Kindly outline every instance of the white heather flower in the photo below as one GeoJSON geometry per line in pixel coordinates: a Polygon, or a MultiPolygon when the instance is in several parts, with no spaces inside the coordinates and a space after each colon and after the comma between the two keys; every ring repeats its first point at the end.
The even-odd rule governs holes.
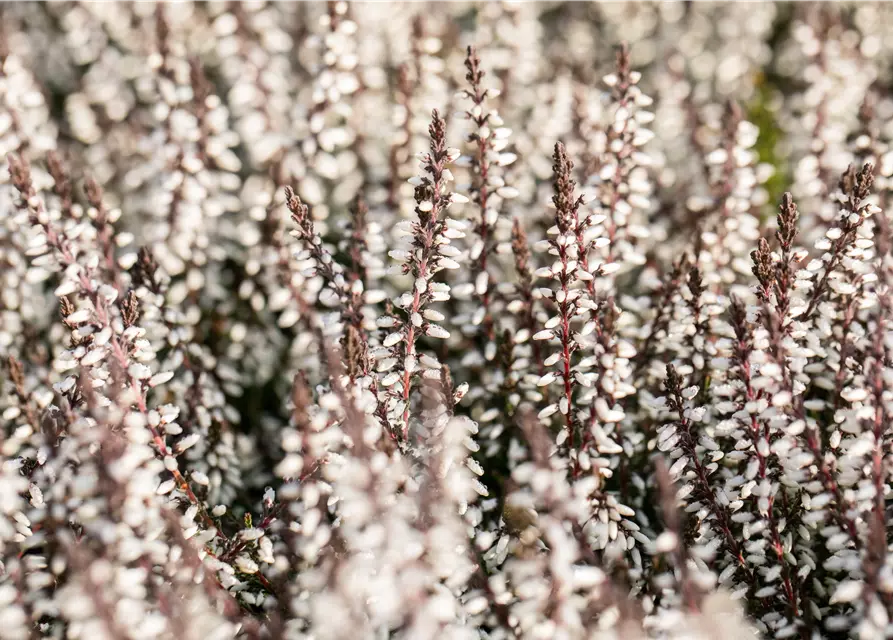
{"type": "Polygon", "coordinates": [[[251,574],[257,573],[259,569],[258,564],[248,557],[243,555],[241,555],[236,557],[235,562],[236,569],[242,573],[251,574]]]}

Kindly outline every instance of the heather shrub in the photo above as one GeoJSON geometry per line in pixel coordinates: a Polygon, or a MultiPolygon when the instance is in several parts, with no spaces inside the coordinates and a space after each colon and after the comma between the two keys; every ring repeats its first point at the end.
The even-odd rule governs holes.
{"type": "Polygon", "coordinates": [[[887,498],[893,491],[893,237],[887,213],[893,200],[893,8],[885,4],[790,3],[102,3],[0,4],[0,511],[0,639],[463,638],[860,638],[893,638],[893,529],[887,498]]]}

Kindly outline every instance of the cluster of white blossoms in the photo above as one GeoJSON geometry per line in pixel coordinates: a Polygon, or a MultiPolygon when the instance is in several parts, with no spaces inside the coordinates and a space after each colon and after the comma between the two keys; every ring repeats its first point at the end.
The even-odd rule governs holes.
{"type": "Polygon", "coordinates": [[[893,9],[882,3],[352,3],[338,2],[6,3],[0,14],[0,639],[213,640],[279,638],[529,639],[892,638],[893,629],[893,224],[893,9]]]}

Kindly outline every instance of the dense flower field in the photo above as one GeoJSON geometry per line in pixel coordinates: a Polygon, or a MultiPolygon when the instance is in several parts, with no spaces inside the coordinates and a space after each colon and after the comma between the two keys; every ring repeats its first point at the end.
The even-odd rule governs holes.
{"type": "Polygon", "coordinates": [[[893,253],[893,5],[820,3],[170,3],[24,2],[0,7],[0,639],[384,639],[893,638],[893,253]]]}

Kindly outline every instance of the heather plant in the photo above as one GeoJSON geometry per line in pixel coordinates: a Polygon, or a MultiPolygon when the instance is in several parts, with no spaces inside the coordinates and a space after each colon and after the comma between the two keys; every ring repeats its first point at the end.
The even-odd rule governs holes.
{"type": "Polygon", "coordinates": [[[893,180],[892,9],[881,3],[333,3],[7,3],[0,11],[0,639],[463,638],[860,638],[893,638],[893,517],[886,501],[893,488],[893,240],[889,218],[893,180]]]}

